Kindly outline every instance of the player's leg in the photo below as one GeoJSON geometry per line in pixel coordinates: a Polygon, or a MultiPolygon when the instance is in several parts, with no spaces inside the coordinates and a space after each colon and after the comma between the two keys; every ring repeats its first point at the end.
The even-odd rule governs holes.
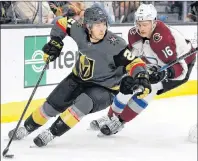
{"type": "Polygon", "coordinates": [[[112,112],[113,117],[111,117],[110,121],[106,122],[100,129],[101,132],[106,135],[111,135],[116,133],[122,130],[124,124],[131,121],[132,120],[136,117],[143,111],[147,108],[148,104],[155,96],[158,90],[162,88],[162,84],[160,83],[158,84],[156,84],[152,85],[152,92],[147,96],[143,99],[138,99],[134,94],[128,102],[121,114],[117,115],[115,114],[117,113],[112,112]]]}
{"type": "MultiPolygon", "coordinates": [[[[95,103],[94,102],[94,107],[92,111],[91,111],[92,113],[97,112],[101,110],[105,109],[112,104],[113,100],[115,97],[115,96],[118,92],[119,91],[114,91],[107,89],[103,88],[99,88],[97,89],[93,91],[94,90],[89,90],[87,91],[90,96],[95,103]]],[[[108,116],[104,116],[100,118],[92,121],[90,124],[90,129],[94,130],[98,130],[103,126],[105,122],[109,120],[109,118],[108,116]]]]}
{"type": "Polygon", "coordinates": [[[121,114],[124,108],[127,104],[128,100],[133,96],[131,95],[125,95],[119,92],[113,99],[113,103],[111,104],[107,115],[101,117],[95,120],[91,121],[90,125],[90,129],[95,130],[100,130],[100,129],[105,123],[106,122],[110,121],[109,120],[113,115],[113,114],[117,115],[121,114]]]}
{"type": "Polygon", "coordinates": [[[160,82],[152,85],[152,94],[151,92],[148,96],[141,100],[142,99],[138,99],[134,96],[132,96],[132,97],[128,103],[124,108],[123,112],[117,117],[117,115],[116,117],[117,111],[112,108],[110,110],[108,114],[109,114],[110,117],[113,113],[115,116],[113,117],[112,117],[110,121],[105,123],[105,125],[100,129],[101,131],[102,132],[110,135],[120,130],[119,127],[121,127],[124,123],[129,122],[139,115],[142,111],[144,111],[148,105],[148,101],[149,102],[153,99],[156,94],[159,95],[166,92],[171,90],[183,84],[188,81],[190,75],[192,71],[192,69],[194,65],[194,61],[190,64],[188,64],[188,71],[186,75],[185,79],[181,80],[172,80],[160,82]]]}
{"type": "Polygon", "coordinates": [[[89,113],[92,108],[93,104],[92,100],[85,94],[83,92],[82,94],[78,96],[74,102],[74,104],[72,105],[62,113],[60,115],[56,120],[50,127],[50,128],[43,131],[36,137],[35,136],[34,143],[39,147],[46,146],[48,143],[56,137],[60,137],[61,136],[75,126],[87,113],[89,113]],[[82,106],[83,108],[83,109],[81,108],[82,106]]]}
{"type": "Polygon", "coordinates": [[[93,87],[85,90],[82,94],[78,96],[73,105],[61,114],[60,115],[50,128],[44,131],[40,134],[34,139],[34,143],[38,146],[41,147],[46,145],[52,140],[56,137],[59,137],[72,128],[86,115],[90,113],[93,113],[104,109],[108,107],[112,102],[112,98],[113,96],[110,91],[102,87],[93,87]]]}
{"type": "MultiPolygon", "coordinates": [[[[15,140],[20,140],[43,125],[52,117],[54,117],[58,114],[62,112],[71,105],[73,104],[73,100],[81,93],[82,89],[82,88],[76,80],[75,76],[71,73],[69,76],[62,81],[60,83],[52,92],[42,106],[33,111],[31,115],[26,119],[23,125],[24,126],[19,127],[14,137],[15,140]]],[[[14,129],[9,132],[9,137],[11,137],[14,131],[14,129]]]]}

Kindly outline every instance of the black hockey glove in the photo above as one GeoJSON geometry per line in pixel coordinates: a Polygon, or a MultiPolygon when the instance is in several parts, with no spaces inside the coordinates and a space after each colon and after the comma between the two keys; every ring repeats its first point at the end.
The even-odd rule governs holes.
{"type": "Polygon", "coordinates": [[[134,79],[130,76],[126,76],[122,78],[120,86],[120,92],[126,95],[129,94],[133,94],[134,79]]]}
{"type": "Polygon", "coordinates": [[[59,57],[60,54],[64,44],[60,38],[56,37],[52,37],[50,41],[46,44],[44,46],[42,49],[44,53],[44,62],[45,60],[45,63],[50,55],[50,61],[54,61],[57,57],[59,57]]]}
{"type": "Polygon", "coordinates": [[[140,73],[134,78],[133,78],[130,76],[126,76],[122,79],[120,87],[120,92],[126,95],[128,94],[132,94],[135,92],[133,91],[139,88],[139,87],[143,87],[142,92],[139,92],[135,95],[137,95],[137,98],[141,99],[145,97],[150,93],[151,93],[151,85],[148,78],[148,74],[146,73],[140,73]]]}
{"type": "Polygon", "coordinates": [[[171,67],[167,68],[169,69],[164,70],[161,72],[157,72],[160,68],[160,66],[152,66],[149,70],[149,80],[151,84],[157,84],[159,82],[169,79],[174,78],[174,69],[171,67]]]}

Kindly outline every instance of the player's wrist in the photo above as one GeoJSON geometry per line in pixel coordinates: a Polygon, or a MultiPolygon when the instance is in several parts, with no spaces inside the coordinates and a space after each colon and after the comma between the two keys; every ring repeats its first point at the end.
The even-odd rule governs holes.
{"type": "Polygon", "coordinates": [[[170,67],[167,69],[167,78],[170,79],[176,78],[175,77],[175,72],[174,68],[170,67]]]}

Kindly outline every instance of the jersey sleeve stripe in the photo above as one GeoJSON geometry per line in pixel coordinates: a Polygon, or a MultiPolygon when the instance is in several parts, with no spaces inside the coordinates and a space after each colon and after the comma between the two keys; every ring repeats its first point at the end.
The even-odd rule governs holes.
{"type": "Polygon", "coordinates": [[[65,34],[66,32],[66,25],[64,25],[58,21],[57,20],[56,24],[65,34]]]}
{"type": "Polygon", "coordinates": [[[134,71],[138,66],[145,67],[145,63],[138,63],[134,65],[132,65],[134,66],[130,69],[129,74],[132,75],[134,71]]]}

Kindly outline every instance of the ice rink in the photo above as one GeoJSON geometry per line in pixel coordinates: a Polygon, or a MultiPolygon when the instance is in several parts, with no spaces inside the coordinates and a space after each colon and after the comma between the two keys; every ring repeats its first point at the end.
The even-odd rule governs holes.
{"type": "MultiPolygon", "coordinates": [[[[107,110],[94,114],[88,116],[81,121],[78,125],[63,136],[54,140],[44,148],[29,148],[33,144],[32,140],[42,128],[32,134],[25,139],[21,141],[12,142],[8,153],[16,155],[10,160],[17,161],[197,161],[197,144],[188,142],[187,138],[189,130],[197,121],[197,96],[186,96],[184,97],[178,97],[166,99],[154,100],[144,112],[131,122],[125,126],[125,128],[119,133],[113,136],[102,138],[97,138],[97,132],[87,130],[89,123],[92,119],[97,118],[105,114],[107,110]]],[[[9,124],[1,124],[1,153],[8,142],[7,134],[9,130],[15,127],[17,123],[13,123],[9,124]]],[[[47,128],[54,119],[53,119],[43,128],[47,128]]],[[[8,160],[10,159],[0,158],[3,160],[8,160]]]]}

